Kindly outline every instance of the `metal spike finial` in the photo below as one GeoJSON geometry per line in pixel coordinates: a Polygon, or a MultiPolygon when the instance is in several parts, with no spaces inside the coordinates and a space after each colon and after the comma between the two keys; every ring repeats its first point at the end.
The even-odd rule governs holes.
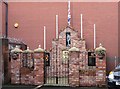
{"type": "Polygon", "coordinates": [[[39,48],[41,48],[41,45],[39,45],[39,48]]]}
{"type": "Polygon", "coordinates": [[[102,43],[100,43],[99,46],[102,46],[102,43]]]}
{"type": "Polygon", "coordinates": [[[29,47],[26,48],[29,49],[29,47]]]}
{"type": "Polygon", "coordinates": [[[19,48],[17,44],[16,47],[17,48],[19,48]]]}

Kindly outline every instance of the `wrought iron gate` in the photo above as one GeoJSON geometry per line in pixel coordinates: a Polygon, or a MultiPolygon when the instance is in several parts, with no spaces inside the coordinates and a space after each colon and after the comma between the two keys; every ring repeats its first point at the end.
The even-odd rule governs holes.
{"type": "Polygon", "coordinates": [[[58,85],[67,86],[69,82],[68,75],[69,77],[69,60],[63,60],[58,56],[60,53],[56,51],[56,53],[53,53],[56,55],[51,55],[53,57],[50,57],[50,54],[51,53],[45,52],[44,70],[45,71],[44,74],[45,72],[44,77],[44,83],[48,85],[58,85]]]}

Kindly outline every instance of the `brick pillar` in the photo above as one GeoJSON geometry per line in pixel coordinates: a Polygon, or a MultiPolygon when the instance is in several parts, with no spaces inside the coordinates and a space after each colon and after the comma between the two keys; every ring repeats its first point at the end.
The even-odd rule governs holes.
{"type": "Polygon", "coordinates": [[[102,45],[101,43],[98,48],[95,49],[96,55],[96,84],[101,87],[101,86],[106,85],[106,50],[102,45]]]}
{"type": "Polygon", "coordinates": [[[40,45],[39,48],[34,50],[34,68],[35,66],[34,71],[34,85],[43,85],[44,83],[44,50],[40,48],[40,45]]]}
{"type": "Polygon", "coordinates": [[[101,59],[97,57],[96,58],[96,83],[99,87],[100,86],[106,85],[106,56],[102,59],[101,59]]]}
{"type": "Polygon", "coordinates": [[[70,49],[69,58],[69,85],[72,86],[79,86],[79,51],[71,50],[73,48],[70,49]]]}
{"type": "Polygon", "coordinates": [[[11,84],[20,84],[20,58],[19,58],[15,60],[13,59],[11,59],[11,84]]]}
{"type": "Polygon", "coordinates": [[[22,51],[23,50],[20,50],[17,46],[15,49],[11,51],[11,83],[14,84],[20,84],[21,81],[20,76],[21,78],[20,69],[21,65],[21,61],[22,53],[21,55],[22,51]]]}
{"type": "Polygon", "coordinates": [[[34,85],[43,85],[44,83],[44,60],[42,59],[35,59],[35,63],[34,74],[34,85]]]}

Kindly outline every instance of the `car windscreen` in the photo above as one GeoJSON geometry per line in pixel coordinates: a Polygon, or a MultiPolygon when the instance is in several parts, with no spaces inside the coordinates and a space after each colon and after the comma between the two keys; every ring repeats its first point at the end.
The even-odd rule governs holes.
{"type": "Polygon", "coordinates": [[[120,69],[120,64],[118,65],[117,66],[115,69],[120,69]]]}

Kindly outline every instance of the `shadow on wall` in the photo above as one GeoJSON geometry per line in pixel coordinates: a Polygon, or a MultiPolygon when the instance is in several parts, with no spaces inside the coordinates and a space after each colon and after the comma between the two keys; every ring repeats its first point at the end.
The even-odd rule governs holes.
{"type": "Polygon", "coordinates": [[[116,57],[107,57],[106,61],[107,60],[106,64],[107,62],[107,65],[106,69],[107,75],[108,75],[110,71],[114,70],[115,66],[117,66],[120,62],[120,58],[118,57],[114,58],[116,57]]]}

